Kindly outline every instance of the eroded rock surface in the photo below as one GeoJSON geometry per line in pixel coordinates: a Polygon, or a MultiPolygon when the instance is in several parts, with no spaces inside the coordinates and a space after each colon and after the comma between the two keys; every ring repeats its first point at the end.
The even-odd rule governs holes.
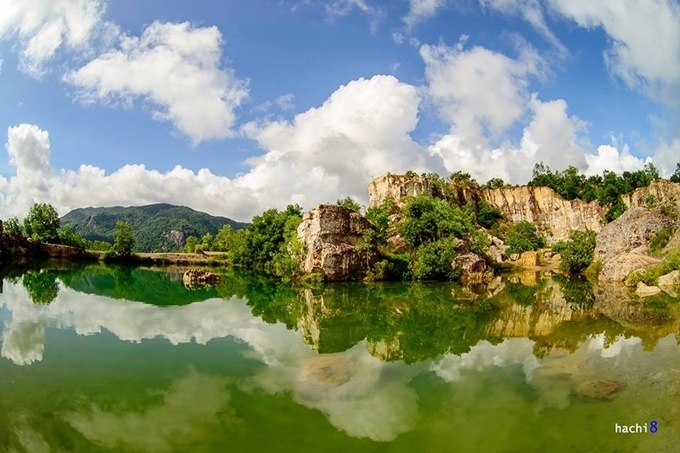
{"type": "Polygon", "coordinates": [[[301,263],[304,273],[319,273],[328,281],[341,281],[362,277],[374,262],[377,254],[374,250],[358,250],[356,246],[362,238],[364,231],[373,227],[371,223],[359,213],[337,205],[319,205],[303,216],[303,220],[298,229],[298,238],[305,247],[306,253],[301,263]]]}

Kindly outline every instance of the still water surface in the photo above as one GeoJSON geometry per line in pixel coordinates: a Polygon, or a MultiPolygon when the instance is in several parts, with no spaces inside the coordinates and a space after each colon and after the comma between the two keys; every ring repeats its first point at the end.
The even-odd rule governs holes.
{"type": "Polygon", "coordinates": [[[226,271],[220,286],[190,291],[182,285],[180,270],[91,266],[62,269],[53,268],[5,276],[0,297],[0,451],[15,452],[213,452],[218,451],[525,452],[680,452],[680,300],[665,295],[641,302],[618,287],[594,289],[585,281],[534,274],[498,279],[487,287],[468,289],[450,284],[336,284],[315,288],[296,288],[253,274],[226,271]],[[658,433],[616,434],[616,425],[648,425],[655,419],[658,433]]]}

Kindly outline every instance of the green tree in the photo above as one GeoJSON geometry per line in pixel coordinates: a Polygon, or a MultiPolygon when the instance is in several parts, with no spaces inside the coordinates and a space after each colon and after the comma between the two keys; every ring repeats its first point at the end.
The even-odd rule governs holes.
{"type": "Polygon", "coordinates": [[[131,256],[135,241],[135,238],[130,223],[123,221],[116,221],[116,229],[114,235],[114,239],[113,250],[116,255],[121,256],[131,256]]]}
{"type": "Polygon", "coordinates": [[[347,196],[346,198],[337,200],[337,205],[338,205],[356,212],[360,212],[362,208],[360,204],[353,200],[351,197],[347,196]]]}
{"type": "Polygon", "coordinates": [[[21,225],[17,218],[18,217],[12,217],[5,221],[4,224],[4,230],[9,233],[20,235],[23,234],[21,225]]]}
{"type": "Polygon", "coordinates": [[[485,200],[481,200],[477,205],[477,221],[479,225],[487,229],[489,229],[499,220],[503,218],[503,217],[499,210],[491,205],[487,202],[485,200]]]}
{"type": "Polygon", "coordinates": [[[24,233],[29,237],[37,241],[46,242],[58,239],[58,232],[60,225],[59,217],[56,210],[51,204],[43,203],[36,203],[31,208],[27,216],[24,220],[24,233]]]}
{"type": "Polygon", "coordinates": [[[521,221],[511,226],[508,230],[505,243],[509,246],[508,253],[521,253],[525,251],[536,250],[547,245],[545,238],[537,233],[536,227],[533,223],[526,221],[521,221]]]}
{"type": "Polygon", "coordinates": [[[186,238],[185,243],[183,250],[184,253],[195,253],[198,245],[198,239],[194,236],[191,236],[191,235],[186,238]]]}
{"type": "Polygon", "coordinates": [[[85,249],[86,245],[86,241],[80,234],[74,233],[71,229],[70,225],[67,225],[61,229],[58,234],[60,244],[68,245],[85,249]]]}
{"type": "Polygon", "coordinates": [[[587,268],[593,261],[597,235],[593,230],[581,231],[576,230],[571,233],[569,241],[556,244],[555,250],[561,254],[561,261],[560,265],[562,269],[571,272],[579,272],[587,268]]]}
{"type": "Polygon", "coordinates": [[[494,177],[489,180],[485,183],[483,187],[492,189],[497,188],[501,188],[506,186],[506,184],[504,180],[500,178],[496,177],[494,177]]]}
{"type": "Polygon", "coordinates": [[[671,182],[680,183],[680,163],[677,163],[675,172],[674,173],[670,178],[670,180],[671,182]]]}

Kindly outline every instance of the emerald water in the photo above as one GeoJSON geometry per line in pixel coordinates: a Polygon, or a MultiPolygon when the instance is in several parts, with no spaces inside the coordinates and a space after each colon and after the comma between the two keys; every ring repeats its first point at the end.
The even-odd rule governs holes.
{"type": "Polygon", "coordinates": [[[424,451],[487,452],[680,452],[680,300],[664,295],[640,301],[618,286],[593,290],[587,281],[533,273],[498,278],[486,287],[466,288],[451,284],[336,284],[307,288],[273,282],[260,275],[225,270],[220,285],[195,291],[183,287],[181,270],[90,266],[65,268],[50,264],[47,268],[5,275],[0,296],[0,452],[93,452],[338,451],[401,452],[424,451]],[[615,425],[648,425],[656,420],[657,433],[616,434],[615,425]]]}

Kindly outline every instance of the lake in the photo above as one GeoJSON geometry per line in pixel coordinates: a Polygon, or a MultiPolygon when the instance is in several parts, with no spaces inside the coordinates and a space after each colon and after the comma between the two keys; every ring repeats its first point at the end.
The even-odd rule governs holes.
{"type": "Polygon", "coordinates": [[[14,270],[3,277],[0,298],[1,355],[0,368],[0,452],[213,452],[217,451],[450,452],[680,452],[680,300],[665,294],[640,301],[621,287],[593,288],[586,280],[532,272],[498,277],[487,286],[469,288],[447,283],[355,283],[300,287],[274,282],[259,274],[222,269],[223,281],[215,287],[190,290],[183,286],[181,268],[151,269],[89,265],[50,264],[39,270],[14,270]]]}

